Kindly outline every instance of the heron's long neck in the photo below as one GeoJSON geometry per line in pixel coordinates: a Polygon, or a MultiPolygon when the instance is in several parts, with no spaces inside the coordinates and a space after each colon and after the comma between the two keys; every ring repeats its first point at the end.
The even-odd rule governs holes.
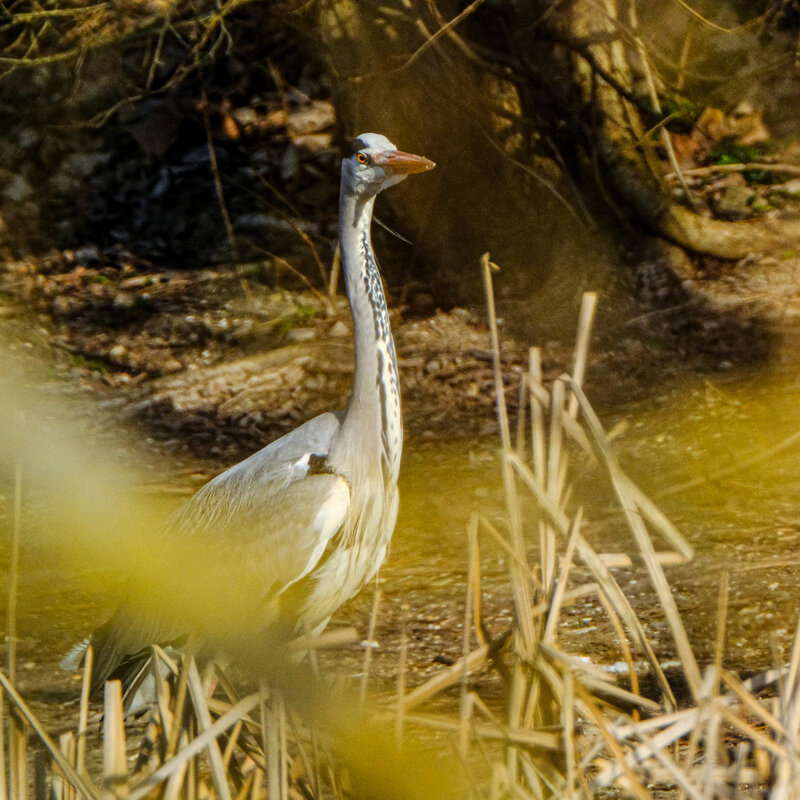
{"type": "Polygon", "coordinates": [[[374,197],[366,199],[343,194],[340,204],[340,242],[344,275],[354,324],[355,354],[355,372],[352,398],[342,427],[340,441],[345,452],[360,462],[359,467],[371,469],[380,464],[385,483],[397,482],[402,446],[402,430],[398,368],[389,317],[377,262],[372,249],[370,231],[374,197]]]}

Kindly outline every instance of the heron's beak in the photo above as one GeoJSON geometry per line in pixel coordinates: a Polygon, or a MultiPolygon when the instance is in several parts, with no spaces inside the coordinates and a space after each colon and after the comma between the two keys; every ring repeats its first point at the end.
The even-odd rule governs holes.
{"type": "Polygon", "coordinates": [[[387,151],[373,156],[373,160],[376,165],[380,166],[388,173],[392,175],[403,175],[423,172],[432,170],[435,166],[434,162],[424,157],[400,151],[387,151]]]}

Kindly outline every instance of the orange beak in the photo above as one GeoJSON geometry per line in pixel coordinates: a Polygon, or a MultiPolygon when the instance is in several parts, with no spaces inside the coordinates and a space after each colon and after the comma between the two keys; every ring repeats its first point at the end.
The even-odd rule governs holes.
{"type": "Polygon", "coordinates": [[[390,174],[409,174],[425,172],[432,170],[435,166],[434,162],[424,157],[400,151],[389,151],[382,153],[378,153],[373,156],[373,162],[377,165],[382,167],[390,174]]]}

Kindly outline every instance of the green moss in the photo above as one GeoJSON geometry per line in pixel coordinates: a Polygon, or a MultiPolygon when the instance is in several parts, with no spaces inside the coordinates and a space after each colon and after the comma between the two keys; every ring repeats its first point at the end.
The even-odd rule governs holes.
{"type": "Polygon", "coordinates": [[[102,359],[95,359],[87,358],[81,354],[74,354],[72,357],[72,362],[74,366],[96,372],[108,372],[112,371],[112,368],[108,362],[102,359]]]}
{"type": "Polygon", "coordinates": [[[710,163],[723,165],[732,164],[744,164],[761,160],[768,149],[767,143],[762,143],[746,146],[739,144],[733,139],[724,139],[716,144],[709,154],[708,159],[710,163]]]}
{"type": "Polygon", "coordinates": [[[317,312],[317,308],[310,305],[303,305],[298,307],[295,312],[282,318],[276,327],[280,335],[284,336],[291,330],[297,327],[301,327],[304,323],[315,316],[317,312]]]}
{"type": "Polygon", "coordinates": [[[679,133],[689,133],[694,126],[701,112],[702,108],[689,99],[677,94],[668,94],[660,97],[662,111],[666,118],[665,125],[671,131],[679,133]]]}

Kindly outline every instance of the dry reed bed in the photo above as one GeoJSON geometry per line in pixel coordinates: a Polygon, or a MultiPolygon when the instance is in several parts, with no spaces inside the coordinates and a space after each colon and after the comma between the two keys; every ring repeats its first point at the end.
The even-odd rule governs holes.
{"type": "MultiPolygon", "coordinates": [[[[482,258],[495,366],[508,526],[502,532],[476,511],[467,529],[469,563],[462,658],[420,686],[406,689],[405,646],[401,651],[397,693],[392,699],[367,697],[370,651],[367,647],[360,690],[345,697],[365,711],[355,724],[388,726],[401,749],[411,729],[445,734],[463,774],[451,783],[452,795],[500,798],[590,798],[603,791],[644,799],[658,791],[679,798],[769,797],[778,800],[800,796],[800,625],[787,666],[744,681],[723,667],[728,580],[722,575],[714,662],[703,669],[698,665],[662,566],[691,559],[692,551],[682,536],[623,472],[581,387],[596,297],[584,295],[571,371],[544,387],[539,350],[533,347],[520,389],[520,412],[513,438],[504,402],[489,254],[482,258]],[[621,514],[640,550],[636,562],[646,571],[670,631],[689,695],[681,707],[631,604],[615,578],[611,567],[632,565],[628,554],[598,554],[580,532],[588,511],[570,504],[570,461],[590,458],[612,486],[621,514]],[[561,615],[572,602],[592,594],[597,598],[616,634],[620,658],[628,665],[627,685],[559,646],[561,615]],[[480,550],[486,540],[507,554],[516,622],[508,635],[489,641],[481,621],[480,550]],[[502,660],[509,675],[505,714],[502,718],[470,687],[470,674],[492,660],[502,660]],[[425,712],[425,704],[447,692],[458,691],[458,714],[425,712]],[[645,660],[659,690],[651,697],[641,695],[635,660],[645,660]],[[528,518],[521,511],[526,494],[534,500],[539,514],[528,518]],[[592,579],[578,583],[573,569],[579,563],[592,579]],[[657,552],[654,533],[670,547],[657,552]],[[768,700],[758,695],[769,685],[775,687],[768,700]]],[[[301,722],[290,695],[274,685],[241,698],[225,673],[211,665],[201,674],[190,654],[177,665],[157,646],[152,659],[158,697],[133,769],[128,756],[120,684],[110,681],[105,688],[102,776],[89,777],[86,767],[90,661],[85,668],[76,731],[53,741],[14,688],[15,561],[19,543],[19,481],[17,477],[9,605],[8,675],[0,672],[6,720],[0,727],[0,800],[103,798],[342,798],[354,795],[347,776],[359,755],[341,758],[329,716],[301,722]],[[160,679],[159,664],[173,675],[171,682],[160,679]]],[[[304,642],[314,660],[315,649],[352,638],[335,630],[318,642],[304,642]]],[[[418,796],[412,788],[386,784],[387,796],[418,796]]],[[[377,594],[368,637],[371,641],[378,612],[377,594]]]]}

